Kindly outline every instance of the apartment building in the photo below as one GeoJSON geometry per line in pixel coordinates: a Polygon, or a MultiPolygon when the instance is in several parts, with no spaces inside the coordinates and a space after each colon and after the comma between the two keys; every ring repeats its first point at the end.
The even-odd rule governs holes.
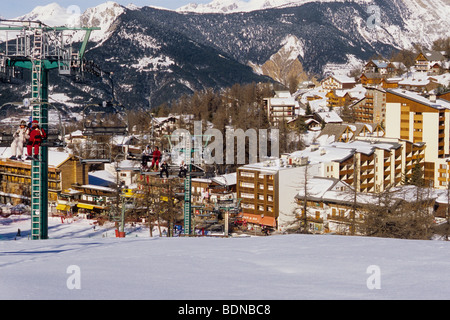
{"type": "Polygon", "coordinates": [[[272,125],[276,125],[281,121],[285,121],[287,122],[295,119],[299,111],[299,103],[291,95],[289,91],[275,91],[275,97],[269,98],[264,98],[267,114],[269,121],[272,125]]]}
{"type": "MultiPolygon", "coordinates": [[[[0,198],[2,203],[9,203],[14,204],[30,202],[31,170],[31,161],[14,161],[9,159],[11,152],[10,147],[6,148],[0,148],[2,156],[0,163],[0,198]]],[[[49,151],[48,182],[48,198],[50,203],[56,204],[59,196],[63,190],[68,189],[73,185],[80,184],[86,184],[88,181],[88,171],[86,165],[81,163],[77,157],[63,152],[49,151]]]]}
{"type": "MultiPolygon", "coordinates": [[[[368,207],[375,205],[380,206],[384,205],[380,200],[377,194],[355,192],[351,185],[337,179],[329,178],[315,177],[309,180],[309,188],[305,190],[301,189],[295,197],[297,204],[297,210],[298,220],[303,222],[306,221],[306,225],[310,232],[317,233],[331,233],[346,234],[353,233],[358,234],[358,225],[364,223],[365,217],[368,207]]],[[[392,188],[389,194],[392,200],[399,202],[415,203],[417,200],[417,195],[420,194],[421,201],[427,202],[427,210],[437,217],[445,215],[446,206],[448,202],[444,195],[434,192],[425,192],[416,186],[408,185],[404,185],[392,188]]]]}
{"type": "Polygon", "coordinates": [[[426,148],[424,166],[425,180],[431,185],[437,188],[446,188],[450,180],[450,172],[448,162],[450,159],[450,102],[442,99],[437,99],[432,95],[426,97],[417,93],[399,89],[387,90],[386,97],[386,136],[412,141],[414,143],[426,143],[426,148]]]}
{"type": "Polygon", "coordinates": [[[237,198],[241,200],[241,206],[244,220],[253,225],[263,225],[278,230],[288,226],[291,221],[280,221],[280,212],[289,217],[294,206],[294,197],[305,174],[307,159],[299,157],[294,159],[282,159],[270,160],[260,163],[246,165],[237,169],[237,198]]]}
{"type": "Polygon", "coordinates": [[[405,176],[411,175],[414,165],[418,164],[423,166],[425,144],[389,138],[360,137],[356,140],[347,143],[337,142],[324,146],[314,145],[304,150],[285,155],[278,159],[243,166],[237,169],[237,197],[241,199],[241,204],[244,218],[249,223],[269,226],[281,231],[288,228],[293,222],[294,198],[298,191],[306,184],[308,179],[316,177],[332,178],[349,184],[359,192],[366,193],[382,192],[389,187],[401,184],[405,176]]]}
{"type": "Polygon", "coordinates": [[[352,105],[355,122],[368,123],[372,123],[381,124],[385,122],[386,95],[384,90],[372,87],[367,87],[366,90],[365,97],[352,105]]]}

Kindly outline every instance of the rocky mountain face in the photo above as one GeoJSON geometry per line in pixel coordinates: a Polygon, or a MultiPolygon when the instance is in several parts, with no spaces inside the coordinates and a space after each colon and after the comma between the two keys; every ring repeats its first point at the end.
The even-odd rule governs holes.
{"type": "MultiPolygon", "coordinates": [[[[208,7],[192,4],[176,11],[147,7],[139,8],[134,6],[124,7],[112,2],[90,9],[78,16],[80,25],[99,26],[102,30],[93,32],[86,57],[94,61],[104,70],[113,73],[111,80],[87,77],[84,83],[75,83],[68,79],[52,76],[52,94],[65,94],[74,105],[81,103],[95,103],[111,99],[113,90],[118,101],[131,108],[156,106],[197,90],[208,88],[220,89],[238,83],[275,81],[284,83],[293,76],[303,79],[308,75],[322,76],[331,65],[348,67],[366,60],[377,54],[388,56],[395,49],[410,48],[416,43],[429,45],[436,39],[448,33],[450,22],[444,17],[449,15],[449,0],[435,0],[427,6],[419,0],[374,0],[369,3],[363,0],[329,1],[300,0],[294,4],[281,0],[238,2],[216,0],[208,7]]],[[[33,19],[52,20],[56,17],[47,10],[39,15],[34,12],[33,19]]],[[[10,98],[16,89],[9,85],[10,95],[0,94],[0,102],[10,98]]],[[[65,24],[68,20],[59,9],[62,20],[53,23],[65,24]]],[[[75,33],[71,41],[80,41],[81,37],[75,33]]],[[[22,88],[17,91],[18,95],[26,91],[22,88]]]]}

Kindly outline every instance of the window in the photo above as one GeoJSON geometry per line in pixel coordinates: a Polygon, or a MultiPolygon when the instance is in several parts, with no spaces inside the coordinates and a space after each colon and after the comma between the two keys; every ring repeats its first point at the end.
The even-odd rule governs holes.
{"type": "Polygon", "coordinates": [[[254,210],[255,208],[254,204],[241,203],[243,204],[241,205],[243,209],[250,209],[254,210]]]}
{"type": "Polygon", "coordinates": [[[254,188],[254,183],[244,182],[240,182],[240,186],[246,188],[254,188]]]}
{"type": "Polygon", "coordinates": [[[254,178],[254,173],[246,172],[240,172],[240,176],[243,177],[247,177],[254,178]]]}

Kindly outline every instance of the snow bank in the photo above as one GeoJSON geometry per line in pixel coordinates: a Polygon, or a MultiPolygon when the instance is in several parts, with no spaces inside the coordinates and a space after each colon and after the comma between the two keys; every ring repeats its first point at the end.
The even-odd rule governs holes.
{"type": "Polygon", "coordinates": [[[26,233],[27,220],[0,219],[0,233],[3,239],[0,243],[0,299],[124,299],[209,300],[252,299],[287,300],[298,299],[450,299],[450,260],[449,255],[450,243],[442,241],[420,241],[342,236],[285,235],[265,237],[213,238],[150,238],[146,232],[130,232],[125,239],[111,237],[112,230],[100,229],[94,230],[89,221],[83,221],[67,224],[50,218],[49,240],[31,241],[25,237],[15,241],[6,239],[13,239],[18,227],[22,226],[26,233]],[[70,266],[75,266],[79,271],[80,289],[69,289],[67,283],[73,275],[70,266]],[[375,276],[378,280],[379,289],[369,289],[375,276]]]}

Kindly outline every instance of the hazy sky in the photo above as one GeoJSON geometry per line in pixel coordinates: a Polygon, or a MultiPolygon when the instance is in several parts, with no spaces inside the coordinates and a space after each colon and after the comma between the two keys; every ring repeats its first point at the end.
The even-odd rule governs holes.
{"type": "MultiPolygon", "coordinates": [[[[41,0],[21,0],[19,1],[2,1],[3,4],[0,8],[0,16],[6,18],[14,18],[30,12],[37,6],[46,5],[55,2],[66,8],[72,5],[78,5],[83,13],[87,8],[96,6],[107,1],[108,0],[47,0],[49,1],[41,0]]],[[[115,2],[125,6],[132,3],[138,6],[156,6],[171,9],[175,9],[191,2],[198,3],[208,3],[212,0],[118,0],[113,2],[115,2]]]]}

